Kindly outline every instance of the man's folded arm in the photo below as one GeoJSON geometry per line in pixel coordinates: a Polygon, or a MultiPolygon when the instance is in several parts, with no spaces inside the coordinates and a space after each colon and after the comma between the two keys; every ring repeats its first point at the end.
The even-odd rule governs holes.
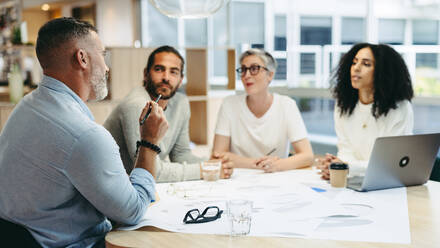
{"type": "Polygon", "coordinates": [[[109,218],[119,223],[131,225],[137,224],[145,213],[147,207],[155,198],[155,182],[153,177],[147,170],[139,168],[135,169],[128,177],[126,173],[121,160],[118,147],[110,134],[102,127],[98,127],[87,132],[80,136],[73,148],[72,154],[68,168],[65,168],[67,175],[78,190],[95,208],[109,218]]]}

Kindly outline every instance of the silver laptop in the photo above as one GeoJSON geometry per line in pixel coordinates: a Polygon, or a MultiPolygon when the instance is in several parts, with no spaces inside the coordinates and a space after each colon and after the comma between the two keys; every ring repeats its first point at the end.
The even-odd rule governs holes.
{"type": "Polygon", "coordinates": [[[410,135],[403,136],[381,137],[376,139],[370,158],[368,166],[364,177],[353,177],[348,179],[347,187],[359,191],[368,191],[408,186],[419,185],[426,183],[430,176],[436,156],[439,150],[440,142],[440,133],[434,133],[432,134],[410,135]]]}

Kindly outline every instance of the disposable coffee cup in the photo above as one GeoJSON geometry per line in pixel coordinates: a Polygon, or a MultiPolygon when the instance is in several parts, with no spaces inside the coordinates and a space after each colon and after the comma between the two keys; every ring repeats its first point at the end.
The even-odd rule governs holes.
{"type": "Polygon", "coordinates": [[[333,163],[331,164],[330,165],[330,182],[332,187],[334,187],[341,188],[346,187],[347,183],[348,167],[348,165],[344,163],[333,163]]]}

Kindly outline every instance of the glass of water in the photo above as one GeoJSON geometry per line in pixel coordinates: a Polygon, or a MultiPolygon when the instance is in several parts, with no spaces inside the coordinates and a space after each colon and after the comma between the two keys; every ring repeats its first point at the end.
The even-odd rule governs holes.
{"type": "Polygon", "coordinates": [[[207,181],[216,181],[219,179],[220,175],[221,164],[221,160],[208,160],[210,161],[206,161],[202,162],[202,175],[204,180],[207,181]]]}
{"type": "Polygon", "coordinates": [[[235,236],[245,235],[249,234],[251,226],[252,216],[252,205],[253,205],[252,201],[244,200],[228,200],[227,203],[227,214],[229,219],[230,225],[230,235],[235,236]]]}

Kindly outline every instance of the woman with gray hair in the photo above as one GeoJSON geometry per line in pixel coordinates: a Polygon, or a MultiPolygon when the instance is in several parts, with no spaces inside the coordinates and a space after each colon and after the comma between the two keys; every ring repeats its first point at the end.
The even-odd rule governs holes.
{"type": "Polygon", "coordinates": [[[268,87],[275,74],[276,62],[268,52],[258,49],[250,49],[240,56],[240,66],[236,71],[240,74],[246,93],[242,95],[236,95],[225,98],[219,113],[215,133],[212,157],[231,161],[235,168],[244,168],[261,169],[267,172],[273,172],[300,168],[310,166],[313,161],[313,152],[307,134],[305,126],[295,101],[289,97],[269,92],[268,87]],[[289,158],[289,143],[293,147],[295,154],[289,158]]]}

